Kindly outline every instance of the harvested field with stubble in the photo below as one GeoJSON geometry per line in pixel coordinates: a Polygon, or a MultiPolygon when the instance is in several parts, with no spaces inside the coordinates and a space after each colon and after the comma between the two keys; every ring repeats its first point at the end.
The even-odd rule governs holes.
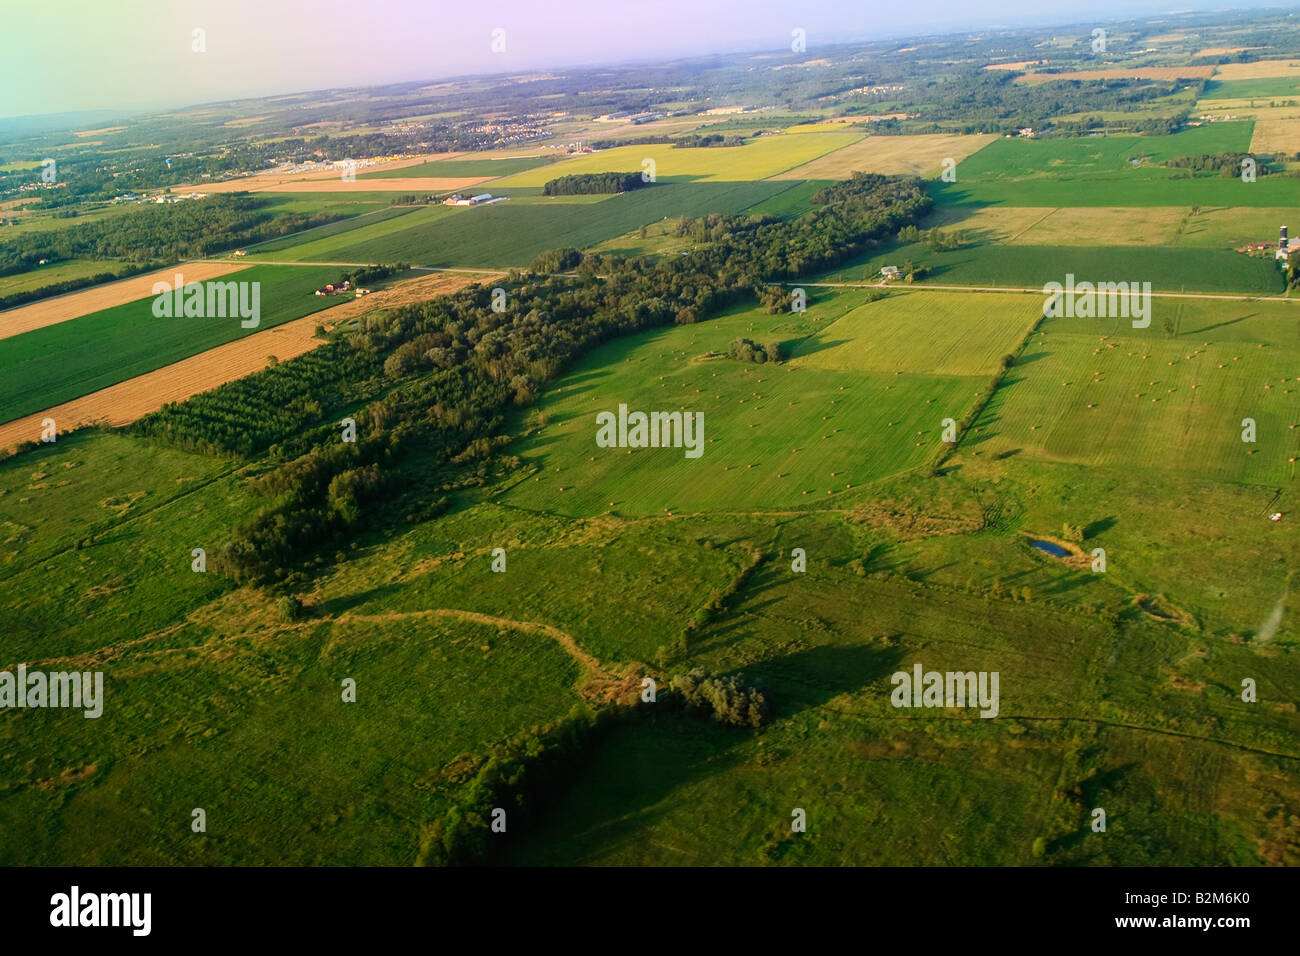
{"type": "Polygon", "coordinates": [[[1287,153],[1291,154],[1300,153],[1300,118],[1289,118],[1285,119],[1256,119],[1251,144],[1251,152],[1265,154],[1287,153]]]}
{"type": "Polygon", "coordinates": [[[955,134],[919,134],[892,136],[871,136],[829,153],[801,166],[775,175],[772,179],[825,180],[849,179],[854,171],[894,174],[932,175],[938,172],[944,159],[950,158],[959,162],[995,140],[997,136],[990,134],[965,135],[955,134]]]}
{"type": "MultiPolygon", "coordinates": [[[[235,178],[213,183],[197,183],[172,187],[172,193],[183,194],[196,191],[208,194],[266,191],[275,186],[308,181],[319,181],[337,184],[341,182],[341,170],[329,170],[317,169],[295,173],[279,173],[273,172],[235,178]]],[[[446,152],[419,156],[357,168],[358,179],[363,173],[374,173],[387,172],[429,162],[452,159],[465,155],[460,152],[446,152]]]]}
{"type": "Polygon", "coordinates": [[[1261,60],[1255,62],[1225,64],[1218,66],[1214,79],[1222,81],[1265,78],[1272,77],[1300,76],[1300,60],[1261,60]]]}
{"type": "Polygon", "coordinates": [[[7,338],[151,296],[155,282],[173,283],[177,271],[184,275],[186,282],[202,282],[245,269],[248,265],[231,263],[204,262],[181,265],[97,286],[81,291],[36,302],[0,313],[0,339],[7,338]]]}
{"type": "Polygon", "coordinates": [[[323,344],[326,340],[314,337],[315,326],[322,324],[329,329],[377,308],[394,307],[450,293],[473,283],[494,278],[500,274],[435,273],[397,283],[393,287],[362,298],[349,300],[323,313],[317,313],[208,350],[175,363],[34,414],[0,425],[0,449],[9,448],[21,442],[40,439],[42,419],[53,418],[59,431],[99,422],[117,426],[126,424],[171,402],[180,401],[265,368],[270,355],[283,362],[323,344]]]}

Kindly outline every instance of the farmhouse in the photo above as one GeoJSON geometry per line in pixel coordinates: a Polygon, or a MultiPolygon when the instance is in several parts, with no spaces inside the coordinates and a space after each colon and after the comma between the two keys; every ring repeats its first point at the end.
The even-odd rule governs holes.
{"type": "Polygon", "coordinates": [[[319,296],[335,296],[347,294],[351,289],[350,280],[345,280],[339,284],[327,284],[322,288],[315,290],[314,295],[319,296]]]}
{"type": "Polygon", "coordinates": [[[454,194],[443,200],[443,205],[462,206],[473,206],[501,200],[502,196],[495,200],[490,193],[485,193],[469,197],[465,197],[460,194],[454,194]]]}
{"type": "Polygon", "coordinates": [[[882,266],[881,273],[882,279],[887,280],[897,279],[902,275],[898,267],[890,265],[882,266]]]}

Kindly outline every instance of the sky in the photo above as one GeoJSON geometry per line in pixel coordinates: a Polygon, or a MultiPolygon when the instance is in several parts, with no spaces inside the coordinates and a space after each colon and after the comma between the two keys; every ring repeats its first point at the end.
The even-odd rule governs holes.
{"type": "Polygon", "coordinates": [[[809,56],[817,45],[978,29],[986,26],[1073,23],[1182,10],[1295,5],[1293,0],[1090,0],[1059,5],[1038,0],[925,0],[919,3],[875,0],[478,0],[466,4],[441,0],[0,0],[1,23],[20,25],[0,62],[0,118],[97,109],[135,111],[264,95],[539,68],[637,62],[734,51],[789,49],[791,30],[804,29],[809,56]],[[493,30],[504,30],[504,50],[493,51],[493,30]]]}

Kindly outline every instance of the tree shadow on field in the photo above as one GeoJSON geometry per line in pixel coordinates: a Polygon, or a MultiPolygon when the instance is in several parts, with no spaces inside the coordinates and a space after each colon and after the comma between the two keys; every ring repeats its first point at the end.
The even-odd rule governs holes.
{"type": "MultiPolygon", "coordinates": [[[[1054,839],[1048,844],[1048,853],[1054,853],[1071,849],[1077,846],[1093,833],[1091,826],[1093,808],[1100,806],[1107,795],[1112,793],[1130,772],[1139,766],[1135,761],[1104,771],[1098,771],[1078,783],[1074,797],[1083,804],[1084,820],[1077,829],[1054,839]]],[[[1106,823],[1110,825],[1116,817],[1108,810],[1106,823]]]]}
{"type": "Polygon", "coordinates": [[[1211,324],[1198,329],[1193,329],[1185,330],[1180,334],[1183,336],[1193,336],[1240,323],[1256,317],[1257,313],[1251,313],[1240,317],[1211,324]]]}
{"type": "Polygon", "coordinates": [[[1083,530],[1083,536],[1085,540],[1093,537],[1111,529],[1116,525],[1117,519],[1113,516],[1109,516],[1104,518],[1097,520],[1085,526],[1083,530]]]}
{"type": "Polygon", "coordinates": [[[371,601],[389,596],[401,590],[405,586],[397,583],[390,583],[329,599],[311,608],[313,617],[337,617],[371,601]]]}
{"type": "Polygon", "coordinates": [[[1013,367],[1021,367],[1041,360],[1053,354],[1051,351],[1044,349],[1022,357],[1017,357],[1014,363],[1013,367]]]}
{"type": "MultiPolygon", "coordinates": [[[[771,696],[772,708],[768,729],[726,728],[707,716],[692,716],[670,709],[667,696],[661,690],[658,704],[646,705],[606,734],[585,766],[549,800],[547,809],[497,862],[576,863],[614,847],[632,847],[643,842],[648,832],[678,832],[688,847],[676,848],[689,863],[695,846],[702,850],[707,835],[696,830],[681,833],[681,816],[698,784],[752,761],[762,752],[748,746],[760,737],[774,744],[769,752],[779,762],[770,772],[780,775],[784,722],[841,694],[858,691],[897,670],[902,651],[883,644],[815,647],[722,674],[743,676],[747,683],[762,682],[771,696]]],[[[722,812],[715,808],[705,815],[715,818],[722,812]]],[[[731,807],[722,815],[733,818],[731,807]]],[[[690,670],[684,664],[676,672],[690,670]]]]}
{"type": "Polygon", "coordinates": [[[798,341],[801,345],[793,352],[787,354],[784,350],[784,343],[782,354],[791,359],[797,358],[801,359],[818,352],[842,346],[853,340],[845,338],[841,339],[828,340],[817,338],[814,334],[798,341]]]}
{"type": "Polygon", "coordinates": [[[881,643],[826,644],[816,646],[740,668],[731,673],[749,683],[760,682],[768,691],[771,697],[773,721],[786,720],[810,709],[822,706],[837,696],[860,691],[872,684],[885,679],[897,670],[905,652],[900,646],[881,643]]]}

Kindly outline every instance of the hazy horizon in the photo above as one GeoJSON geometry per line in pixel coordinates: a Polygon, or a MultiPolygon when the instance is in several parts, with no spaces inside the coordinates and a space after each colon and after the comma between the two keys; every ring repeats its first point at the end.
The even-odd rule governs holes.
{"type": "MultiPolygon", "coordinates": [[[[58,4],[32,7],[25,42],[0,64],[0,118],[13,119],[83,111],[144,112],[229,100],[533,70],[604,66],[788,48],[791,29],[805,29],[810,56],[816,46],[958,32],[1007,26],[1047,26],[1160,15],[1165,0],[1104,0],[1088,10],[1069,8],[1044,13],[1040,0],[1002,0],[972,4],[958,0],[941,0],[898,16],[898,5],[884,2],[724,0],[704,6],[687,0],[661,0],[639,17],[634,7],[612,10],[586,0],[548,7],[515,0],[485,0],[467,17],[442,5],[406,0],[294,0],[268,4],[263,0],[195,0],[185,5],[158,0],[124,0],[116,5],[82,9],[71,22],[58,4]],[[505,29],[505,51],[492,51],[493,29],[505,29]],[[194,30],[203,30],[203,52],[195,52],[194,30]]],[[[1175,12],[1211,13],[1243,8],[1242,4],[1191,0],[1175,12]]],[[[1247,3],[1250,9],[1285,8],[1296,4],[1279,0],[1247,3]]]]}

